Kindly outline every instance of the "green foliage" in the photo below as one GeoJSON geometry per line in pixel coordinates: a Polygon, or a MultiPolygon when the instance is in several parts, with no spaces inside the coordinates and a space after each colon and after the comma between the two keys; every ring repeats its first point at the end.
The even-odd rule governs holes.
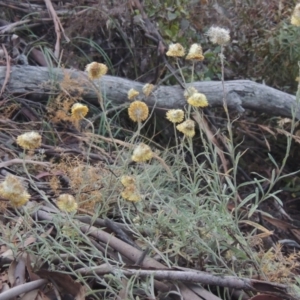
{"type": "Polygon", "coordinates": [[[145,0],[146,11],[148,15],[154,19],[158,23],[160,32],[163,37],[167,43],[178,42],[186,44],[187,40],[195,35],[195,31],[191,30],[189,19],[189,13],[187,9],[187,6],[190,1],[184,0],[175,0],[161,1],[154,3],[153,1],[145,0]]]}
{"type": "Polygon", "coordinates": [[[298,72],[297,62],[300,56],[300,48],[297,44],[300,32],[296,27],[289,25],[289,19],[294,4],[282,4],[281,9],[278,5],[278,1],[270,0],[267,5],[258,1],[220,1],[216,3],[201,4],[184,0],[171,0],[161,2],[145,1],[145,10],[153,22],[157,24],[159,31],[166,43],[178,42],[187,48],[192,42],[200,42],[204,50],[205,58],[203,64],[202,75],[197,80],[220,80],[220,68],[217,55],[219,49],[212,49],[205,35],[208,28],[212,25],[219,25],[230,29],[233,41],[226,50],[225,54],[229,67],[225,67],[225,79],[249,78],[291,92],[295,91],[297,84],[296,79],[298,72]]]}
{"type": "MultiPolygon", "coordinates": [[[[257,81],[264,82],[269,85],[289,92],[294,93],[298,85],[295,80],[298,73],[298,67],[297,62],[300,58],[299,54],[300,48],[298,43],[300,35],[299,28],[290,25],[290,19],[291,13],[294,7],[294,3],[281,3],[281,7],[276,0],[270,0],[267,4],[260,1],[243,1],[239,2],[233,1],[221,1],[220,6],[230,21],[229,26],[233,34],[233,38],[236,42],[232,44],[231,49],[228,49],[230,53],[229,61],[232,67],[235,78],[250,78],[257,81]]],[[[221,17],[222,22],[226,19],[221,17]]]]}
{"type": "Polygon", "coordinates": [[[300,59],[300,47],[299,43],[300,37],[300,31],[298,27],[282,22],[270,35],[270,37],[266,39],[266,43],[259,48],[258,49],[258,55],[260,54],[263,59],[261,63],[256,67],[258,71],[257,72],[265,70],[266,75],[264,79],[266,80],[267,84],[284,89],[284,90],[295,91],[297,87],[296,77],[299,73],[298,62],[300,59]]]}

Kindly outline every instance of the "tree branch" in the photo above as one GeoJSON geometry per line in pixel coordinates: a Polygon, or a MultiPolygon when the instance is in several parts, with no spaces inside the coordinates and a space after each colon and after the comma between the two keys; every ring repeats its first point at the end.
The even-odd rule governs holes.
{"type": "MultiPolygon", "coordinates": [[[[10,80],[5,90],[4,96],[8,94],[18,95],[23,94],[29,94],[31,100],[38,101],[45,98],[47,94],[59,93],[59,85],[57,84],[62,82],[65,74],[69,74],[71,78],[77,81],[77,87],[83,87],[83,98],[93,104],[98,104],[98,100],[97,95],[88,81],[85,73],[80,71],[67,69],[51,69],[43,67],[25,66],[13,66],[10,76],[10,80]]],[[[274,115],[286,117],[292,117],[291,111],[294,109],[296,118],[300,120],[300,109],[296,102],[296,97],[267,86],[248,80],[225,81],[227,103],[229,108],[238,110],[240,113],[245,109],[249,109],[274,115]]],[[[108,100],[115,104],[122,104],[127,101],[127,93],[130,88],[134,88],[142,94],[143,83],[112,76],[104,76],[99,80],[94,80],[95,85],[99,86],[105,100],[108,100]]],[[[144,101],[150,106],[167,110],[173,108],[182,108],[186,103],[182,88],[177,86],[158,86],[153,94],[144,101]]],[[[221,81],[205,81],[192,83],[199,92],[206,94],[210,107],[217,107],[223,105],[223,93],[221,81]]],[[[6,66],[0,67],[0,84],[3,85],[5,81],[6,66]]]]}

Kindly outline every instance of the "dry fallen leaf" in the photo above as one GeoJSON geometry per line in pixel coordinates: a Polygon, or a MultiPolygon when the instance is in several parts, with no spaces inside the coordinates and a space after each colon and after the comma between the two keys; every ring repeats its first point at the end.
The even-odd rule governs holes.
{"type": "Polygon", "coordinates": [[[41,270],[40,270],[36,272],[37,275],[44,279],[48,279],[50,281],[55,283],[62,293],[66,294],[70,294],[75,297],[75,300],[85,300],[85,288],[79,283],[73,280],[69,275],[53,271],[41,270]]]}

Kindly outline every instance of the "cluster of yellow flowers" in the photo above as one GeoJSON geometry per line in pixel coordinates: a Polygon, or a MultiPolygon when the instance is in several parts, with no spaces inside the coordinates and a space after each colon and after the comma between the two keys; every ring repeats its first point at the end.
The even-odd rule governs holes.
{"type": "MultiPolygon", "coordinates": [[[[212,43],[221,45],[222,46],[226,45],[230,40],[230,33],[228,29],[223,28],[215,26],[213,26],[208,30],[207,35],[210,39],[212,43]]],[[[192,44],[186,57],[185,58],[186,60],[199,61],[203,61],[204,57],[202,48],[200,44],[196,43],[192,44]]],[[[180,43],[170,44],[166,55],[172,57],[181,57],[185,56],[185,49],[180,43]]]]}
{"type": "MultiPolygon", "coordinates": [[[[198,61],[202,61],[204,60],[203,51],[201,46],[202,45],[194,43],[196,44],[192,44],[186,57],[186,60],[198,61]]],[[[185,54],[185,50],[183,46],[179,43],[174,43],[176,44],[170,44],[167,52],[166,55],[170,57],[183,57],[185,54]]]]}
{"type": "MultiPolygon", "coordinates": [[[[147,84],[144,85],[142,89],[144,95],[147,97],[151,94],[154,89],[155,86],[152,84],[147,83],[147,84]]],[[[136,90],[133,88],[131,88],[128,92],[128,99],[131,100],[135,100],[136,97],[139,96],[140,93],[136,90]]]]}
{"type": "MultiPolygon", "coordinates": [[[[137,202],[141,200],[141,196],[136,186],[136,184],[135,179],[131,176],[122,176],[121,178],[121,182],[124,186],[124,190],[122,191],[121,196],[126,200],[133,202],[137,202]]],[[[132,160],[139,163],[141,162],[145,162],[151,159],[154,155],[154,154],[149,146],[143,143],[141,143],[133,150],[132,160]]]]}
{"type": "MultiPolygon", "coordinates": [[[[143,102],[136,99],[139,95],[138,91],[132,88],[128,92],[128,100],[135,100],[128,106],[128,115],[132,121],[140,123],[148,118],[149,114],[149,109],[146,103],[143,102]]],[[[141,200],[141,196],[136,186],[134,177],[128,176],[122,176],[121,181],[122,185],[123,183],[124,189],[121,194],[121,195],[125,200],[133,202],[137,202],[141,200]]],[[[153,153],[151,149],[147,144],[141,143],[134,149],[132,157],[131,157],[133,161],[138,162],[144,162],[151,159],[153,157],[153,153]]],[[[145,96],[148,97],[152,92],[155,87],[151,84],[146,84],[142,89],[145,96]]]]}
{"type": "MultiPolygon", "coordinates": [[[[24,188],[19,179],[12,175],[8,175],[5,180],[0,186],[0,195],[10,201],[14,207],[19,207],[25,204],[29,200],[30,196],[24,188]]],[[[18,136],[16,142],[19,146],[25,150],[33,150],[41,147],[42,139],[41,135],[37,132],[31,131],[18,136]]],[[[69,212],[77,210],[77,204],[73,196],[67,194],[63,194],[58,198],[57,203],[58,207],[63,211],[69,212]]],[[[72,116],[75,120],[79,120],[85,117],[88,112],[88,107],[79,103],[77,103],[72,106],[71,111],[72,116]]]]}
{"type": "MultiPolygon", "coordinates": [[[[107,74],[108,68],[105,64],[94,62],[93,62],[85,66],[87,67],[85,69],[85,70],[88,74],[89,79],[94,80],[101,78],[103,75],[107,74]]],[[[83,119],[87,114],[89,110],[87,106],[79,103],[75,103],[72,107],[71,109],[71,113],[73,120],[77,121],[83,119]]]]}
{"type": "Polygon", "coordinates": [[[0,185],[0,196],[4,198],[9,200],[14,207],[20,207],[27,203],[30,197],[29,193],[27,191],[23,185],[19,178],[11,174],[8,174],[5,178],[5,179],[0,185]]]}
{"type": "MultiPolygon", "coordinates": [[[[184,112],[179,109],[172,109],[167,112],[166,116],[169,121],[173,123],[181,123],[175,127],[186,136],[192,138],[195,134],[195,121],[188,119],[183,122],[184,116],[184,112]]],[[[194,87],[190,86],[184,91],[184,95],[189,105],[199,108],[203,108],[208,106],[208,102],[206,96],[202,93],[198,92],[194,87]]],[[[218,44],[222,46],[226,45],[230,40],[230,34],[229,30],[222,28],[213,26],[208,30],[207,34],[210,39],[212,43],[218,44]]],[[[203,61],[204,59],[203,51],[201,45],[196,43],[192,44],[186,57],[185,58],[186,60],[199,61],[203,61]]],[[[170,45],[166,55],[172,57],[183,57],[185,54],[185,49],[181,44],[177,43],[170,45]]]]}
{"type": "MultiPolygon", "coordinates": [[[[37,132],[33,131],[31,131],[18,136],[16,140],[17,144],[22,148],[25,150],[33,150],[41,147],[42,139],[41,135],[37,132]]],[[[75,120],[79,120],[85,117],[87,114],[89,110],[87,106],[79,103],[75,103],[72,107],[71,110],[71,114],[73,119],[75,120]]]]}
{"type": "Polygon", "coordinates": [[[176,127],[178,131],[182,132],[185,136],[189,137],[193,137],[195,134],[195,122],[192,120],[188,119],[183,122],[184,117],[184,111],[180,109],[171,109],[173,110],[169,110],[166,114],[167,119],[171,122],[175,124],[175,123],[179,123],[182,122],[181,124],[177,125],[176,127]]]}
{"type": "MultiPolygon", "coordinates": [[[[135,100],[129,105],[128,112],[130,119],[136,122],[140,123],[146,120],[149,115],[149,109],[147,104],[137,99],[139,92],[133,88],[128,91],[128,100],[135,100]]],[[[186,136],[192,138],[195,134],[195,122],[189,119],[184,121],[184,112],[180,109],[172,109],[167,112],[166,116],[169,121],[173,123],[180,123],[176,128],[186,136]]],[[[38,132],[28,132],[17,137],[17,144],[26,150],[32,150],[40,147],[42,139],[38,132]]],[[[193,87],[188,87],[183,94],[190,105],[196,107],[204,107],[208,106],[208,102],[206,96],[198,91],[193,87]]],[[[225,29],[217,27],[212,27],[207,34],[213,43],[224,45],[230,40],[229,31],[225,29]]],[[[151,159],[154,155],[150,147],[141,142],[133,151],[132,160],[136,162],[144,162],[151,159]]],[[[101,63],[93,62],[86,66],[85,70],[88,74],[88,77],[92,80],[98,79],[107,73],[108,69],[106,65],[101,63]]],[[[57,200],[57,204],[60,209],[68,212],[77,210],[77,204],[73,196],[68,194],[62,194],[57,200]]],[[[134,183],[123,183],[125,189],[122,193],[123,197],[131,201],[139,201],[140,197],[134,183]]],[[[204,61],[203,51],[200,44],[192,44],[186,57],[187,60],[200,61],[204,61]]],[[[76,102],[71,109],[72,118],[76,121],[83,119],[87,114],[89,110],[87,106],[76,102]]],[[[183,57],[185,54],[185,49],[181,44],[176,43],[170,45],[166,55],[172,57],[183,57]]],[[[19,206],[28,201],[29,195],[22,189],[20,184],[19,188],[15,190],[20,194],[18,200],[14,201],[14,205],[19,206]]],[[[12,184],[12,180],[10,177],[1,184],[1,190],[3,197],[12,199],[9,195],[7,186],[12,184]]],[[[142,90],[144,95],[147,97],[153,92],[154,86],[151,84],[146,84],[142,90]]],[[[300,6],[297,11],[295,7],[294,19],[298,18],[300,6]]],[[[15,180],[13,186],[17,185],[15,180]]]]}
{"type": "MultiPolygon", "coordinates": [[[[136,90],[132,88],[128,91],[128,99],[131,100],[135,100],[129,105],[128,112],[129,116],[132,121],[141,123],[140,122],[144,121],[148,118],[149,114],[149,109],[146,103],[136,99],[139,95],[140,93],[136,90]]],[[[151,94],[154,88],[154,85],[150,84],[145,84],[143,88],[142,87],[143,94],[147,97],[151,94]]]]}
{"type": "MultiPolygon", "coordinates": [[[[146,120],[149,115],[149,111],[148,107],[144,102],[137,100],[139,92],[133,88],[128,91],[128,100],[135,100],[129,105],[128,112],[130,119],[135,122],[141,122],[146,120]]],[[[195,122],[189,118],[184,121],[184,111],[180,109],[171,109],[166,114],[167,119],[174,124],[179,123],[176,128],[186,136],[192,138],[195,134],[195,122]]],[[[206,96],[195,89],[194,87],[190,86],[184,92],[184,96],[186,99],[188,104],[194,107],[203,108],[208,106],[208,102],[206,96]]],[[[140,197],[133,178],[129,176],[122,177],[121,181],[125,188],[122,193],[122,197],[130,201],[139,201],[140,197]]],[[[223,46],[227,44],[230,40],[229,30],[218,27],[211,27],[207,34],[212,42],[223,46]]],[[[154,155],[150,147],[143,143],[141,143],[133,150],[132,160],[136,162],[144,162],[151,159],[154,155]]],[[[185,59],[195,62],[204,60],[203,50],[200,44],[194,43],[196,44],[192,44],[185,59]]],[[[179,43],[170,44],[166,55],[170,57],[176,57],[176,58],[185,56],[185,48],[179,43]]],[[[153,85],[148,84],[143,87],[143,93],[147,96],[149,96],[153,90],[153,85]]]]}
{"type": "Polygon", "coordinates": [[[121,182],[124,187],[124,189],[121,194],[122,197],[126,200],[133,202],[137,202],[141,200],[141,196],[136,186],[136,182],[134,177],[126,175],[128,176],[122,176],[121,178],[121,182]]]}
{"type": "MultiPolygon", "coordinates": [[[[195,134],[195,122],[192,120],[188,119],[183,122],[182,122],[184,118],[184,111],[180,109],[170,109],[166,114],[166,118],[171,122],[175,124],[176,123],[182,123],[176,126],[177,130],[181,132],[186,136],[192,138],[195,134]]],[[[202,108],[208,106],[208,102],[206,97],[204,94],[200,93],[193,87],[188,87],[184,92],[184,96],[189,104],[194,107],[200,107],[202,108]]]]}
{"type": "MultiPolygon", "coordinates": [[[[22,206],[29,200],[30,196],[23,186],[20,180],[15,176],[11,175],[7,175],[5,180],[0,184],[0,196],[10,200],[13,206],[18,207],[22,206]]],[[[37,132],[31,131],[18,136],[16,142],[19,146],[25,150],[33,150],[41,147],[42,139],[41,135],[37,132]]],[[[61,194],[57,200],[57,205],[62,211],[71,212],[77,210],[77,204],[73,196],[68,194],[61,194]]],[[[86,70],[88,73],[88,77],[93,80],[98,79],[107,73],[108,69],[106,65],[96,62],[92,62],[86,66],[86,70]]],[[[83,119],[87,114],[89,110],[87,106],[79,103],[75,103],[71,109],[71,114],[72,118],[76,121],[83,119]]]]}

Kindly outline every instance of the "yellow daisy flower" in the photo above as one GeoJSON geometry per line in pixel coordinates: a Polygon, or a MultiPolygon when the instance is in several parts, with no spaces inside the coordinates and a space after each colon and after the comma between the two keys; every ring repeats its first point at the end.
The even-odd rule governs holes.
{"type": "Polygon", "coordinates": [[[131,100],[132,100],[139,95],[139,92],[136,90],[132,88],[128,91],[128,99],[131,100]]]}
{"type": "Polygon", "coordinates": [[[40,134],[34,131],[26,133],[18,136],[16,141],[19,146],[26,150],[32,150],[40,147],[41,146],[42,138],[40,134]]]}
{"type": "Polygon", "coordinates": [[[155,85],[151,84],[148,83],[144,85],[142,90],[143,90],[144,95],[147,97],[150,95],[154,88],[154,86],[155,85]]]}
{"type": "Polygon", "coordinates": [[[121,177],[121,182],[124,187],[128,187],[127,186],[135,184],[135,178],[131,176],[126,175],[121,177]]]}
{"type": "Polygon", "coordinates": [[[72,118],[78,120],[83,119],[87,114],[89,110],[87,106],[79,103],[75,103],[71,108],[72,118]]]}
{"type": "Polygon", "coordinates": [[[72,195],[68,194],[62,194],[57,198],[57,202],[56,203],[58,207],[61,211],[68,212],[73,212],[77,210],[78,206],[78,205],[75,199],[72,195]]]}
{"type": "Polygon", "coordinates": [[[193,94],[198,92],[194,87],[190,86],[191,87],[187,87],[184,91],[184,96],[186,99],[190,98],[193,94]]]}
{"type": "Polygon", "coordinates": [[[135,101],[131,103],[128,109],[128,113],[131,120],[135,122],[139,122],[143,121],[147,119],[149,114],[149,109],[147,105],[144,102],[140,101],[135,101]]]}
{"type": "Polygon", "coordinates": [[[135,185],[132,184],[127,186],[126,187],[121,194],[121,195],[125,200],[133,202],[137,202],[141,200],[141,196],[138,191],[135,185]]]}
{"type": "Polygon", "coordinates": [[[192,44],[189,50],[189,52],[187,56],[186,55],[186,60],[203,61],[204,59],[202,48],[200,44],[194,43],[196,44],[192,44]]]}
{"type": "Polygon", "coordinates": [[[107,66],[104,64],[95,62],[91,62],[93,63],[88,64],[85,69],[88,73],[88,77],[92,80],[98,79],[99,78],[106,74],[108,70],[107,66]]]}
{"type": "Polygon", "coordinates": [[[168,111],[167,110],[166,116],[169,121],[173,123],[179,123],[183,121],[184,117],[184,111],[180,109],[172,109],[168,111]]]}
{"type": "Polygon", "coordinates": [[[14,207],[20,207],[27,203],[30,197],[30,196],[23,185],[19,178],[13,175],[9,174],[5,177],[5,179],[0,185],[0,196],[9,200],[14,207]]]}
{"type": "Polygon", "coordinates": [[[172,57],[183,57],[185,54],[185,50],[183,46],[179,43],[175,43],[177,44],[171,44],[170,43],[169,48],[166,54],[166,55],[172,57]]]}
{"type": "Polygon", "coordinates": [[[208,106],[208,102],[206,96],[204,94],[200,93],[196,92],[198,93],[195,93],[190,97],[187,99],[187,102],[191,105],[195,107],[204,107],[208,106]]]}
{"type": "Polygon", "coordinates": [[[153,157],[153,153],[150,147],[147,145],[143,143],[141,143],[134,149],[133,153],[132,157],[131,157],[133,161],[138,162],[144,162],[151,159],[153,157]]]}
{"type": "Polygon", "coordinates": [[[195,122],[192,120],[189,119],[176,126],[176,128],[186,136],[189,137],[193,137],[195,134],[195,122]]]}

